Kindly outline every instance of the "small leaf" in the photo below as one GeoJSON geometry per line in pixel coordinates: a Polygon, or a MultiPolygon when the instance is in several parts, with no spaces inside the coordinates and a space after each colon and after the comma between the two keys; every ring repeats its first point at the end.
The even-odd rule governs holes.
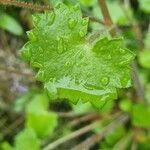
{"type": "Polygon", "coordinates": [[[0,21],[1,19],[0,24],[0,28],[1,28],[10,32],[16,35],[22,35],[23,34],[23,30],[20,24],[13,18],[7,14],[2,12],[1,11],[0,17],[0,21]]]}
{"type": "Polygon", "coordinates": [[[29,149],[36,150],[40,150],[40,141],[37,137],[35,133],[32,129],[25,129],[19,133],[15,138],[15,149],[13,150],[31,150],[29,149]]]}
{"type": "Polygon", "coordinates": [[[48,112],[48,98],[43,94],[38,94],[40,95],[36,95],[32,101],[28,104],[27,109],[26,124],[28,128],[32,128],[39,138],[43,138],[53,133],[54,130],[57,125],[57,116],[56,114],[52,112],[48,112]]]}
{"type": "Polygon", "coordinates": [[[146,51],[143,51],[139,53],[139,58],[138,56],[139,60],[140,65],[144,67],[145,68],[150,69],[150,51],[147,50],[148,51],[144,50],[146,51]]]}
{"type": "Polygon", "coordinates": [[[142,10],[147,13],[149,13],[150,11],[150,0],[138,0],[140,5],[141,10],[142,10]]]}
{"type": "Polygon", "coordinates": [[[119,102],[119,106],[122,111],[129,112],[132,110],[132,105],[133,105],[131,100],[129,99],[122,99],[120,103],[119,102]]]}
{"type": "Polygon", "coordinates": [[[132,119],[133,126],[134,125],[138,127],[149,128],[150,126],[150,116],[149,118],[150,114],[150,107],[143,104],[137,104],[133,106],[132,119]]]}

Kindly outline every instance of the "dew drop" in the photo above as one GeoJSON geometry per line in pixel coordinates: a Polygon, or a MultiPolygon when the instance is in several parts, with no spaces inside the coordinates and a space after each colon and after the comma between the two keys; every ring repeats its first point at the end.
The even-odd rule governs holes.
{"type": "Polygon", "coordinates": [[[102,85],[106,86],[106,84],[107,86],[109,82],[109,78],[107,77],[103,77],[101,80],[102,85]]]}
{"type": "Polygon", "coordinates": [[[87,25],[87,20],[83,19],[82,22],[83,27],[84,26],[87,25]]]}
{"type": "Polygon", "coordinates": [[[69,19],[68,25],[70,29],[74,28],[76,24],[76,20],[74,19],[69,19]]]}
{"type": "Polygon", "coordinates": [[[94,87],[93,86],[88,84],[84,84],[83,87],[88,90],[94,90],[94,87]]]}
{"type": "Polygon", "coordinates": [[[33,18],[34,26],[36,26],[40,21],[40,16],[38,15],[34,15],[33,18]]]}
{"type": "Polygon", "coordinates": [[[23,47],[22,54],[23,58],[28,59],[26,60],[30,60],[31,56],[31,52],[29,48],[25,49],[23,47]]]}
{"type": "Polygon", "coordinates": [[[61,7],[61,3],[60,2],[56,4],[55,8],[58,9],[61,7]]]}
{"type": "Polygon", "coordinates": [[[119,52],[120,50],[120,53],[124,54],[125,53],[125,49],[120,48],[119,52]]]}
{"type": "Polygon", "coordinates": [[[55,13],[53,11],[48,19],[48,25],[52,25],[54,23],[55,17],[55,13]]]}
{"type": "Polygon", "coordinates": [[[34,31],[29,31],[28,33],[27,31],[28,38],[32,41],[36,41],[37,39],[34,33],[32,32],[34,31]]]}
{"type": "Polygon", "coordinates": [[[76,11],[80,10],[80,5],[78,4],[77,3],[74,7],[75,12],[76,11]]]}
{"type": "Polygon", "coordinates": [[[44,52],[42,48],[40,46],[39,48],[39,53],[43,53],[44,52]]]}
{"type": "Polygon", "coordinates": [[[40,63],[38,62],[34,62],[33,61],[32,66],[36,68],[40,68],[44,66],[40,63]]]}
{"type": "Polygon", "coordinates": [[[62,37],[59,37],[58,40],[58,46],[57,51],[60,55],[61,54],[64,52],[65,47],[64,46],[64,42],[62,37]]]}
{"type": "Polygon", "coordinates": [[[109,60],[112,58],[111,55],[108,55],[107,58],[109,60]]]}
{"type": "Polygon", "coordinates": [[[85,32],[81,31],[80,30],[79,34],[82,39],[85,35],[85,32]]]}
{"type": "Polygon", "coordinates": [[[72,66],[71,62],[66,62],[65,65],[67,68],[71,68],[72,66]]]}
{"type": "Polygon", "coordinates": [[[36,79],[42,81],[45,79],[45,75],[44,71],[39,71],[37,75],[36,74],[36,79]]]}

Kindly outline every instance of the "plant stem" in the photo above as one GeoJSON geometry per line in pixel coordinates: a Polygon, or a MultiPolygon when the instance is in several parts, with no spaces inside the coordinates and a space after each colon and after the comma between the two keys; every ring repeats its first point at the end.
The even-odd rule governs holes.
{"type": "Polygon", "coordinates": [[[0,3],[4,5],[12,5],[16,7],[24,8],[31,9],[35,11],[41,11],[50,10],[53,8],[49,5],[42,5],[44,6],[35,4],[32,3],[24,2],[19,2],[15,0],[0,0],[0,3]]]}
{"type": "Polygon", "coordinates": [[[78,145],[71,150],[78,150],[82,149],[87,150],[96,143],[100,141],[102,139],[107,136],[107,134],[112,132],[113,131],[121,125],[128,121],[129,118],[128,115],[124,114],[120,116],[114,121],[105,127],[97,134],[90,137],[78,145]]]}
{"type": "Polygon", "coordinates": [[[57,140],[52,143],[51,143],[44,148],[42,149],[45,150],[51,150],[57,147],[63,143],[64,143],[74,138],[79,137],[79,136],[84,134],[85,133],[86,133],[91,130],[95,128],[96,126],[96,122],[93,123],[82,128],[73,132],[68,135],[66,135],[66,136],[61,138],[57,140]]]}
{"type": "MultiPolygon", "coordinates": [[[[109,13],[106,2],[105,0],[98,0],[99,5],[103,16],[104,21],[104,25],[105,24],[107,28],[111,28],[113,26],[113,22],[109,13]]],[[[111,35],[114,36],[116,35],[116,33],[115,29],[112,29],[110,32],[111,35]]]]}

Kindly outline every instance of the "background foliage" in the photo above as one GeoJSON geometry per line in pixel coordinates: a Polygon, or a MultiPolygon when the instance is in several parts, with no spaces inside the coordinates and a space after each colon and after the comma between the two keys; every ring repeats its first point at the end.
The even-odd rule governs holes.
{"type": "MultiPolygon", "coordinates": [[[[5,150],[38,150],[59,149],[63,150],[70,149],[105,149],[124,150],[129,149],[136,150],[146,150],[150,149],[150,136],[149,132],[150,124],[150,52],[150,19],[150,0],[106,0],[108,8],[114,25],[110,27],[104,26],[103,15],[97,0],[40,0],[28,1],[40,5],[51,5],[54,7],[58,2],[62,2],[66,5],[56,6],[56,16],[51,12],[47,12],[40,14],[33,10],[12,6],[0,5],[0,104],[0,149],[5,150]],[[117,30],[117,35],[112,38],[110,33],[113,29],[117,30]],[[126,88],[132,85],[132,87],[126,88]]],[[[17,2],[26,2],[21,0],[17,2]]],[[[0,0],[0,4],[4,1],[0,0]]]]}

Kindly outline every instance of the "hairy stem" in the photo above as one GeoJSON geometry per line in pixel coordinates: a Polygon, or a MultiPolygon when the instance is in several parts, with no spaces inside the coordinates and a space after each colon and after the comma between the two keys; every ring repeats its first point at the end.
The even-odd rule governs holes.
{"type": "Polygon", "coordinates": [[[12,5],[16,7],[24,8],[31,9],[35,11],[41,11],[50,10],[53,8],[49,5],[42,5],[44,6],[35,4],[32,3],[24,2],[19,2],[15,0],[0,0],[0,4],[7,5],[12,5]]]}

